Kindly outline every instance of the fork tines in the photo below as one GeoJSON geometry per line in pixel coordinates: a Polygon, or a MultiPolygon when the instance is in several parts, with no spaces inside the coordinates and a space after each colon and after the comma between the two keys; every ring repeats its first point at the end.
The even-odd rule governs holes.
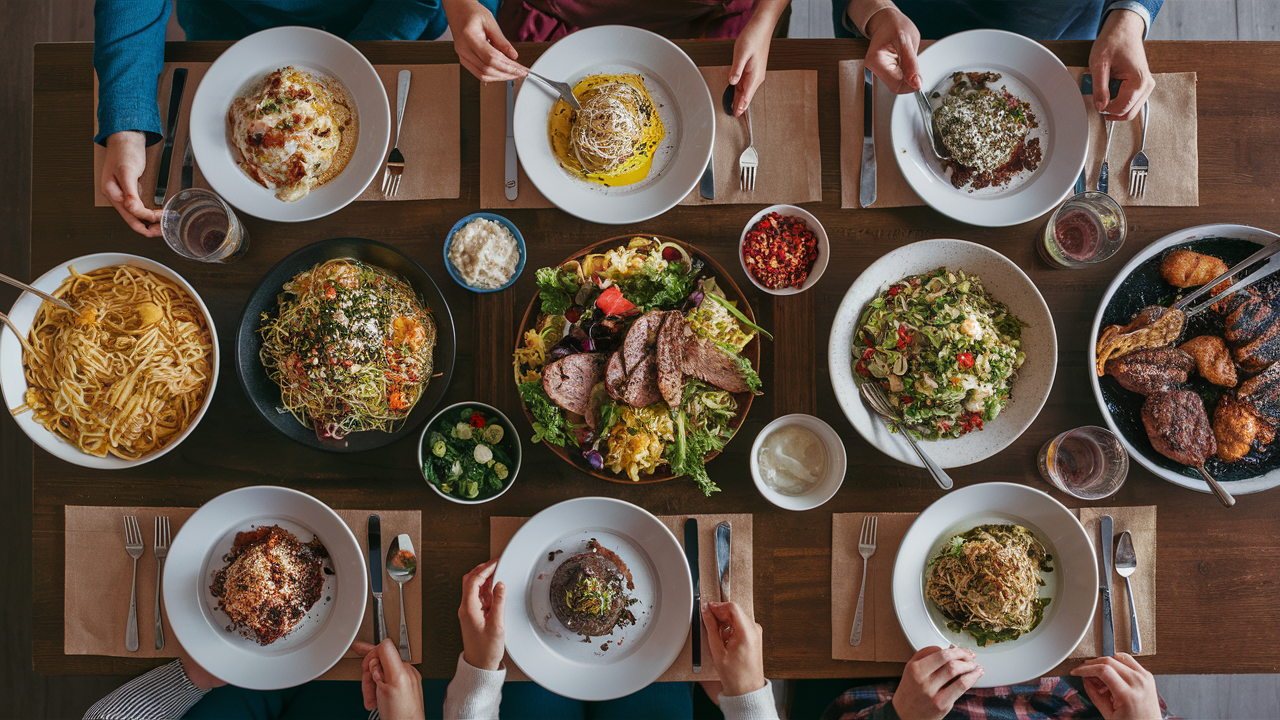
{"type": "Polygon", "coordinates": [[[382,185],[382,193],[388,197],[395,197],[397,194],[405,164],[403,156],[397,148],[393,148],[385,167],[382,185]]]}
{"type": "Polygon", "coordinates": [[[878,516],[872,515],[866,515],[863,520],[859,542],[860,547],[865,546],[870,546],[873,550],[876,544],[878,525],[878,516]]]}
{"type": "Polygon", "coordinates": [[[170,525],[168,516],[158,516],[155,518],[154,541],[154,549],[159,557],[163,557],[162,552],[167,552],[171,539],[170,525]]]}
{"type": "Polygon", "coordinates": [[[741,175],[740,180],[740,189],[744,191],[754,191],[756,175],[756,166],[743,166],[740,171],[741,175]]]}
{"type": "Polygon", "coordinates": [[[1147,169],[1132,168],[1130,174],[1129,183],[1131,196],[1136,197],[1143,197],[1145,190],[1145,184],[1148,173],[1147,169]]]}
{"type": "Polygon", "coordinates": [[[124,516],[124,523],[126,534],[126,547],[128,550],[130,546],[137,546],[142,547],[144,543],[138,520],[136,516],[124,516]]]}

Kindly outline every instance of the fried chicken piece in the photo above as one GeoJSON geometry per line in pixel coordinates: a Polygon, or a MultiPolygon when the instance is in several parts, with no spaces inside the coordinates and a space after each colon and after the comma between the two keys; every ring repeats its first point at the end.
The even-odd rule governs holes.
{"type": "Polygon", "coordinates": [[[1212,422],[1212,427],[1217,445],[1216,455],[1222,460],[1229,463],[1235,462],[1246,456],[1256,443],[1260,449],[1274,439],[1274,431],[1271,426],[1261,420],[1245,405],[1232,397],[1224,395],[1219,401],[1215,409],[1212,422]]]}
{"type": "Polygon", "coordinates": [[[1150,394],[1142,407],[1142,419],[1149,438],[1155,450],[1175,461],[1193,467],[1202,467],[1205,460],[1217,452],[1217,445],[1202,401],[1199,395],[1189,389],[1150,394]]]}
{"type": "Polygon", "coordinates": [[[1202,335],[1191,339],[1181,345],[1180,349],[1193,357],[1200,375],[1213,384],[1233,388],[1237,383],[1236,369],[1224,340],[1218,336],[1202,335]]]}
{"type": "Polygon", "coordinates": [[[1179,349],[1168,347],[1138,350],[1107,361],[1105,368],[1107,374],[1113,377],[1127,390],[1145,395],[1171,390],[1186,382],[1189,374],[1196,367],[1196,362],[1191,355],[1179,349]]]}
{"type": "MultiPolygon", "coordinates": [[[[1186,250],[1175,250],[1167,255],[1161,263],[1160,271],[1165,280],[1176,287],[1185,288],[1200,286],[1211,281],[1229,269],[1225,262],[1218,258],[1186,250]]],[[[1218,286],[1215,291],[1225,290],[1226,284],[1218,286]]]]}

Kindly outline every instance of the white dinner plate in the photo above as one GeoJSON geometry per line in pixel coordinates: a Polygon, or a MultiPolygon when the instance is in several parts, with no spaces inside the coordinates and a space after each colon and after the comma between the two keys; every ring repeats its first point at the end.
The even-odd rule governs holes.
{"type": "MultiPolygon", "coordinates": [[[[1096,339],[1099,335],[1108,306],[1117,300],[1116,295],[1122,284],[1145,263],[1174,247],[1186,245],[1185,249],[1212,252],[1212,248],[1198,247],[1200,241],[1210,238],[1226,238],[1255,242],[1260,246],[1280,241],[1280,235],[1250,226],[1227,224],[1210,224],[1179,230],[1153,242],[1141,251],[1119,271],[1101,299],[1086,346],[1089,383],[1107,427],[1117,436],[1130,456],[1152,473],[1176,485],[1205,493],[1210,492],[1207,484],[1194,469],[1178,465],[1154,451],[1147,439],[1137,433],[1146,431],[1134,425],[1117,423],[1116,417],[1105,396],[1094,364],[1096,339]]],[[[1259,468],[1245,471],[1258,473],[1251,477],[1219,478],[1230,493],[1236,495],[1255,493],[1280,486],[1280,469],[1263,470],[1259,468]]],[[[1140,407],[1140,401],[1130,400],[1134,407],[1140,407]]],[[[1192,336],[1184,333],[1183,342],[1192,336]]],[[[1205,410],[1212,412],[1213,406],[1207,406],[1205,410]]],[[[1206,295],[1199,302],[1210,299],[1206,295]]]]}
{"type": "Polygon", "coordinates": [[[908,244],[888,253],[868,267],[851,286],[838,309],[830,334],[828,360],[833,388],[842,409],[860,435],[879,450],[900,461],[918,467],[924,467],[903,436],[891,432],[884,421],[874,414],[861,397],[853,370],[852,347],[860,317],[869,302],[890,285],[906,277],[931,271],[943,266],[977,276],[991,297],[1007,305],[1016,317],[1029,325],[1022,330],[1022,349],[1027,357],[1013,382],[1011,399],[996,419],[961,437],[921,443],[921,447],[943,468],[963,466],[984,460],[1013,443],[1034,421],[1046,401],[1056,375],[1057,343],[1053,317],[1033,281],[1009,259],[991,248],[963,240],[935,239],[908,244]]]}
{"type": "Polygon", "coordinates": [[[333,510],[312,496],[292,489],[272,486],[252,486],[227,492],[205,503],[185,522],[173,540],[164,568],[163,589],[166,612],[174,634],[186,652],[203,668],[230,684],[259,691],[292,687],[313,680],[336,664],[353,642],[362,620],[368,593],[368,576],[362,552],[351,530],[333,510]],[[317,537],[330,555],[325,565],[334,572],[326,575],[321,598],[294,631],[265,647],[228,628],[230,619],[216,607],[218,601],[209,591],[214,574],[225,566],[223,556],[229,551],[237,533],[277,524],[305,543],[317,537]]]}
{"type": "MultiPolygon", "coordinates": [[[[7,326],[0,326],[0,386],[8,409],[17,424],[36,444],[58,458],[79,466],[96,469],[123,469],[147,463],[173,450],[190,435],[203,417],[216,390],[220,361],[219,341],[212,315],[192,285],[170,268],[144,257],[121,253],[98,253],[79,257],[57,265],[29,284],[40,290],[53,293],[69,275],[68,267],[72,266],[80,273],[114,265],[130,265],[153,272],[176,283],[193,298],[207,321],[212,343],[212,373],[204,402],[187,427],[163,448],[137,459],[123,459],[110,454],[101,458],[85,453],[76,446],[36,422],[29,411],[13,416],[12,409],[24,404],[27,385],[24,373],[21,343],[7,326]]],[[[28,332],[43,300],[29,293],[22,293],[8,314],[14,325],[28,332]]]]}
{"type": "Polygon", "coordinates": [[[1040,137],[1043,158],[1037,170],[1021,173],[1002,189],[956,189],[931,150],[916,98],[911,94],[896,96],[891,112],[891,139],[895,158],[908,184],[926,203],[943,214],[969,224],[992,227],[1008,226],[1030,221],[1055,208],[1071,191],[1085,163],[1089,140],[1088,120],[1080,89],[1063,63],[1043,45],[1023,36],[1004,31],[983,29],[958,33],[939,40],[919,54],[919,69],[926,96],[939,86],[950,88],[949,77],[955,72],[999,72],[1003,79],[991,84],[994,90],[1005,84],[1011,93],[1030,103],[1041,125],[1028,137],[1040,137]]]}
{"type": "Polygon", "coordinates": [[[327,216],[354,201],[383,167],[390,136],[390,112],[385,89],[373,66],[355,47],[330,33],[307,27],[280,27],[257,32],[232,45],[209,68],[198,86],[191,108],[190,136],[193,155],[210,187],[237,209],[255,217],[280,222],[301,222],[327,216]],[[227,112],[235,98],[264,76],[289,65],[336,79],[346,90],[358,115],[359,132],[356,147],[348,164],[337,177],[293,203],[276,199],[274,192],[252,180],[237,164],[237,153],[229,138],[227,112]]]}
{"type": "Polygon", "coordinates": [[[917,517],[904,537],[895,560],[892,584],[896,615],[912,648],[959,646],[973,650],[986,673],[976,682],[977,687],[1008,686],[1043,676],[1068,657],[1084,637],[1094,615],[1098,592],[1098,568],[1095,550],[1082,525],[1071,511],[1042,491],[1019,484],[991,482],[956,489],[931,505],[917,517]],[[980,648],[971,635],[949,631],[946,618],[924,594],[929,562],[951,537],[983,524],[1019,524],[1031,530],[1052,557],[1052,572],[1041,575],[1046,582],[1039,595],[1051,599],[1037,628],[1015,639],[980,648]]]}
{"type": "Polygon", "coordinates": [[[552,45],[531,67],[532,71],[551,79],[575,85],[588,75],[632,73],[641,75],[667,131],[646,179],[628,186],[608,187],[572,176],[560,166],[548,139],[548,118],[557,96],[533,78],[523,84],[514,109],[514,134],[519,159],[528,177],[543,195],[560,209],[587,221],[605,224],[626,224],[650,219],[675,206],[695,188],[711,156],[714,139],[715,111],[706,82],[691,59],[671,41],[649,31],[627,26],[600,26],[574,32],[552,45]]]}
{"type": "Polygon", "coordinates": [[[653,683],[674,662],[689,635],[693,598],[691,576],[681,545],[660,520],[640,507],[616,499],[589,497],[569,500],[550,507],[531,518],[510,540],[496,568],[495,581],[506,583],[506,648],[511,659],[530,679],[556,694],[584,701],[603,701],[631,694],[653,683]],[[589,643],[559,623],[550,606],[550,581],[560,562],[586,550],[586,543],[594,537],[601,546],[618,554],[633,575],[635,587],[630,596],[639,601],[630,608],[636,619],[634,626],[616,628],[609,636],[593,637],[589,643]]]}

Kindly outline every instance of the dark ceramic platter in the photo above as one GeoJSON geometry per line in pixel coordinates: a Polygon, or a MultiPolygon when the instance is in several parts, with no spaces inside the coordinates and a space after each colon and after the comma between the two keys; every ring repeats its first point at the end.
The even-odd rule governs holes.
{"type": "Polygon", "coordinates": [[[383,447],[410,433],[431,415],[448,389],[454,365],[456,349],[454,326],[450,311],[436,284],[421,266],[398,249],[376,241],[356,238],[335,238],[308,245],[286,256],[268,272],[250,296],[240,319],[236,339],[236,368],[242,387],[258,414],[270,425],[291,439],[313,448],[334,452],[357,452],[383,447]],[[391,271],[408,282],[437,324],[437,341],[434,352],[434,371],[426,390],[406,420],[398,424],[392,432],[368,431],[349,434],[341,440],[321,440],[311,426],[303,426],[290,412],[282,411],[280,388],[268,375],[260,360],[262,315],[275,316],[282,286],[302,271],[333,258],[351,258],[391,271]]]}
{"type": "MultiPolygon", "coordinates": [[[[1250,240],[1214,237],[1195,240],[1171,247],[1142,263],[1120,284],[1103,313],[1102,326],[1126,324],[1145,307],[1151,305],[1170,306],[1186,292],[1170,285],[1160,276],[1159,267],[1166,255],[1175,250],[1184,249],[1220,258],[1230,267],[1257,251],[1262,244],[1250,240]]],[[[1199,472],[1159,454],[1150,443],[1141,418],[1142,396],[1124,389],[1109,375],[1098,379],[1106,408],[1127,442],[1154,464],[1190,478],[1199,479],[1199,472]]],[[[1206,469],[1220,481],[1244,480],[1260,476],[1280,467],[1280,442],[1274,442],[1261,451],[1255,449],[1236,463],[1225,463],[1212,456],[1205,464],[1206,469]]],[[[1222,335],[1224,319],[1214,310],[1207,310],[1190,319],[1179,343],[1204,334],[1222,335]]],[[[1219,397],[1228,389],[1211,384],[1196,374],[1189,379],[1188,386],[1202,397],[1210,417],[1219,397]]],[[[1273,288],[1280,283],[1280,274],[1260,281],[1253,286],[1261,291],[1273,288]]],[[[1194,304],[1203,302],[1212,296],[1206,294],[1194,304]]]]}

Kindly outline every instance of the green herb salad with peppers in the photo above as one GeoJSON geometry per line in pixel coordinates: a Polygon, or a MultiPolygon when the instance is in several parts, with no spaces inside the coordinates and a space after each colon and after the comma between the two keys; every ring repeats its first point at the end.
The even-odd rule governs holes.
{"type": "Polygon", "coordinates": [[[903,417],[914,437],[930,440],[960,437],[995,419],[1010,399],[1013,381],[1025,358],[1021,345],[1021,332],[1026,325],[985,291],[978,277],[941,267],[933,271],[905,278],[885,288],[862,313],[852,349],[854,368],[858,380],[878,383],[903,417]]]}
{"type": "Polygon", "coordinates": [[[424,438],[422,452],[424,477],[444,494],[465,500],[481,500],[495,495],[503,490],[515,469],[516,451],[512,448],[513,436],[504,426],[500,418],[477,407],[466,406],[450,410],[436,420],[424,438]]]}

